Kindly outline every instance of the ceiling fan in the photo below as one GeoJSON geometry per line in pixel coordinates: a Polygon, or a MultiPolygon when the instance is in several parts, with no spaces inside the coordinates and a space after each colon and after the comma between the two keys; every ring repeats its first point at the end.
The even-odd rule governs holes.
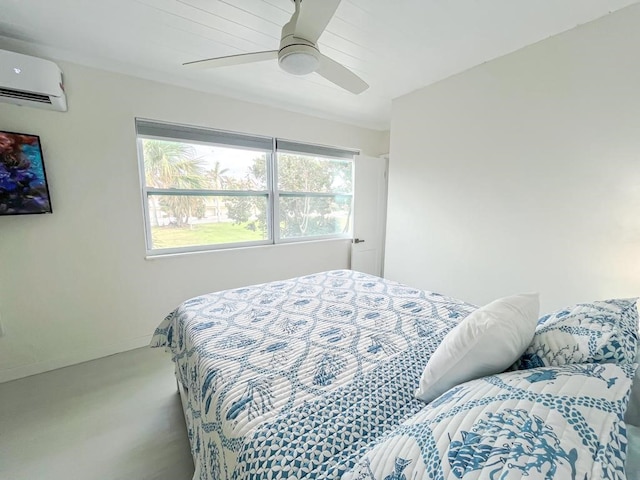
{"type": "Polygon", "coordinates": [[[317,41],[325,29],[338,7],[341,0],[294,0],[295,10],[290,21],[283,26],[282,30],[280,46],[279,50],[274,50],[220,57],[184,63],[185,66],[205,69],[210,68],[236,65],[277,59],[281,68],[287,72],[296,75],[304,75],[315,72],[336,85],[355,94],[360,94],[370,86],[359,77],[341,64],[322,54],[317,47],[317,41]]]}

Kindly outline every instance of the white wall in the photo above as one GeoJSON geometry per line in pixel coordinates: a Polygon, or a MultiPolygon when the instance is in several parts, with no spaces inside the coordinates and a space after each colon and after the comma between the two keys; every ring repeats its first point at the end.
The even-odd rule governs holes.
{"type": "Polygon", "coordinates": [[[392,111],[389,205],[385,276],[480,304],[517,291],[540,291],[543,311],[580,301],[640,294],[640,41],[640,6],[636,5],[395,100],[392,111]]]}
{"type": "Polygon", "coordinates": [[[61,62],[65,77],[70,112],[60,113],[0,104],[0,129],[41,135],[54,214],[34,216],[0,217],[0,313],[6,336],[0,338],[0,382],[144,345],[162,318],[182,300],[207,292],[348,266],[349,242],[344,240],[220,251],[145,260],[145,244],[134,126],[134,116],[279,137],[320,144],[359,148],[373,157],[388,151],[388,136],[383,132],[373,131],[280,110],[61,62]]]}

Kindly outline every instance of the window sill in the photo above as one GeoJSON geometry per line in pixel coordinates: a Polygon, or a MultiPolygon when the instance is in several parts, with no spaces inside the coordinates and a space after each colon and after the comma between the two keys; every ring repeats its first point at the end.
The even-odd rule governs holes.
{"type": "Polygon", "coordinates": [[[285,241],[275,244],[270,244],[246,246],[226,248],[216,248],[181,252],[159,253],[147,253],[144,260],[155,260],[167,258],[180,257],[190,255],[213,254],[228,254],[234,252],[240,252],[248,250],[263,249],[272,249],[289,248],[293,246],[308,245],[335,242],[340,242],[351,243],[353,238],[351,236],[339,237],[310,240],[297,240],[285,241]]]}

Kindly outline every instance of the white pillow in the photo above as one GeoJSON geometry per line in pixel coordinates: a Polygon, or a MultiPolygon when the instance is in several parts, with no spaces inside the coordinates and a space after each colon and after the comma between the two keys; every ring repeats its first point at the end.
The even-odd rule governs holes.
{"type": "Polygon", "coordinates": [[[504,371],[520,357],[532,341],[536,326],[539,312],[539,294],[518,294],[497,300],[475,311],[468,316],[457,326],[447,334],[429,360],[422,375],[416,397],[428,403],[452,387],[467,381],[504,371]]]}

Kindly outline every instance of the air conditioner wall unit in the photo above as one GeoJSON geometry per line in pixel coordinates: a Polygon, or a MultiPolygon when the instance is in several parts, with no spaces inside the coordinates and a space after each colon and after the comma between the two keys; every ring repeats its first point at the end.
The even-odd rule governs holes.
{"type": "Polygon", "coordinates": [[[24,106],[48,109],[58,111],[67,111],[67,102],[63,84],[62,71],[54,62],[47,60],[4,50],[0,50],[0,102],[4,102],[24,106]]]}

